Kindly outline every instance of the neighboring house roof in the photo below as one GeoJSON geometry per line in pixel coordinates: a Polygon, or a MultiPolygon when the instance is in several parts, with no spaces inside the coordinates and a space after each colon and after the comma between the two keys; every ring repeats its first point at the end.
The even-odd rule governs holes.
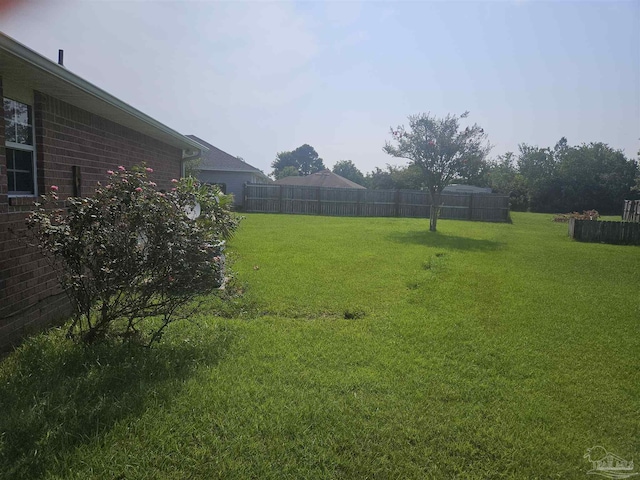
{"type": "Polygon", "coordinates": [[[339,188],[353,188],[364,189],[365,187],[334,173],[327,169],[305,176],[293,176],[285,177],[274,182],[275,184],[286,185],[312,186],[316,187],[339,188]]]}
{"type": "Polygon", "coordinates": [[[185,155],[189,156],[195,154],[201,147],[197,143],[127,104],[59,65],[0,32],[0,70],[3,76],[11,79],[18,83],[28,81],[29,87],[141,133],[175,147],[186,150],[185,155]]]}
{"type": "Polygon", "coordinates": [[[202,170],[217,171],[253,173],[268,178],[263,172],[240,159],[229,154],[194,135],[188,135],[186,136],[207,148],[207,151],[202,156],[202,161],[199,167],[202,170]]]}
{"type": "Polygon", "coordinates": [[[450,184],[443,189],[443,193],[449,193],[453,194],[457,193],[472,194],[488,194],[492,193],[491,188],[485,187],[479,187],[470,185],[456,184],[450,184]]]}

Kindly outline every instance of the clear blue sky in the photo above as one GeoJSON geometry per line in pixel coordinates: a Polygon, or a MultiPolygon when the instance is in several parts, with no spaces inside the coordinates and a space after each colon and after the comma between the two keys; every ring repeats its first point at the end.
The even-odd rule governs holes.
{"type": "Polygon", "coordinates": [[[65,50],[66,68],[183,134],[194,134],[269,173],[275,154],[308,143],[314,147],[330,168],[337,160],[350,159],[364,172],[398,161],[382,152],[390,127],[405,123],[408,115],[427,111],[438,116],[470,110],[469,122],[482,125],[494,147],[491,156],[517,150],[518,143],[552,147],[564,135],[571,145],[600,140],[634,158],[640,146],[640,1],[617,2],[537,1],[291,2],[142,1],[72,1],[51,0],[19,2],[17,7],[0,13],[0,31],[55,61],[59,47],[65,50]]]}

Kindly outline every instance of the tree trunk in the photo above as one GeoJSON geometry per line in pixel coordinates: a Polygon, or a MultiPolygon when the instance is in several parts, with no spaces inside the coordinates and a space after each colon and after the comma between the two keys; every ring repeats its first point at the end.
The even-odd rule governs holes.
{"type": "Polygon", "coordinates": [[[430,216],[430,223],[429,230],[432,232],[436,232],[437,222],[437,214],[434,214],[432,208],[432,212],[430,216]]]}
{"type": "Polygon", "coordinates": [[[434,190],[430,190],[431,203],[430,214],[430,226],[429,230],[432,232],[436,232],[437,222],[438,217],[440,212],[440,192],[434,190]]]}

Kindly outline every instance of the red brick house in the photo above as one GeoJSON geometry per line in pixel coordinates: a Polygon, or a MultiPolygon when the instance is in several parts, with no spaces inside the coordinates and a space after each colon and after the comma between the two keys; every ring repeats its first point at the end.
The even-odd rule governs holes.
{"type": "Polygon", "coordinates": [[[0,125],[0,349],[15,342],[23,335],[65,316],[68,312],[68,303],[46,261],[36,249],[28,247],[24,239],[25,219],[38,196],[57,184],[60,198],[91,194],[97,182],[107,178],[107,171],[121,165],[127,167],[144,162],[154,169],[153,179],[162,188],[169,188],[171,179],[182,175],[185,160],[199,155],[204,148],[193,140],[178,133],[19,43],[0,33],[0,97],[3,101],[4,115],[0,125]]]}

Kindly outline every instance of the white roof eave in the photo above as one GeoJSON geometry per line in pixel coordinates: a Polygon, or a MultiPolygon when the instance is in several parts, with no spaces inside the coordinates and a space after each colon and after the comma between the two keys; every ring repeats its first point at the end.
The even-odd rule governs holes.
{"type": "Polygon", "coordinates": [[[0,32],[0,74],[4,76],[3,71],[6,67],[8,77],[12,72],[22,67],[30,70],[33,75],[29,78],[34,82],[33,88],[60,99],[64,101],[162,141],[170,145],[184,150],[207,151],[206,147],[168,127],[66,69],[0,32]]]}

